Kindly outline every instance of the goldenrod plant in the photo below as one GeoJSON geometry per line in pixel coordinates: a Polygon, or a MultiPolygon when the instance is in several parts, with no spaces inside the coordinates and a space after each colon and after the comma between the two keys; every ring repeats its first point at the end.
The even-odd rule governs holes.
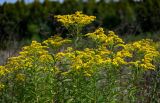
{"type": "Polygon", "coordinates": [[[58,15],[54,17],[56,18],[58,22],[62,23],[70,32],[70,35],[68,35],[74,37],[73,41],[74,40],[75,49],[78,45],[79,44],[77,44],[79,40],[80,40],[82,36],[81,32],[82,28],[88,24],[89,24],[93,21],[94,21],[96,17],[94,16],[89,16],[84,14],[80,11],[76,11],[78,12],[75,12],[75,14],[67,15],[58,15]]]}
{"type": "MultiPolygon", "coordinates": [[[[160,53],[152,40],[148,39],[145,39],[138,41],[126,43],[117,35],[113,31],[109,31],[107,35],[103,29],[104,28],[97,28],[94,32],[85,34],[85,38],[85,40],[87,36],[87,41],[92,42],[93,46],[89,46],[84,48],[79,48],[76,46],[78,41],[73,38],[63,38],[58,36],[54,36],[40,43],[36,41],[32,41],[31,45],[27,46],[24,46],[17,56],[9,58],[7,63],[0,67],[0,102],[3,103],[71,103],[131,103],[140,102],[147,103],[148,96],[141,93],[146,91],[142,84],[146,82],[145,77],[145,73],[150,72],[154,72],[159,70],[160,53]]],[[[75,31],[75,38],[79,37],[80,31],[84,26],[92,22],[96,18],[93,16],[88,16],[79,11],[74,14],[68,15],[61,15],[55,16],[59,22],[60,22],[68,29],[72,28],[73,31],[75,31]]],[[[151,92],[150,101],[151,103],[155,102],[160,101],[157,94],[159,90],[157,86],[158,85],[157,81],[154,82],[153,91],[155,92],[151,92]],[[154,98],[157,97],[157,100],[154,98]]],[[[159,78],[159,74],[154,78],[159,78]]],[[[81,39],[84,39],[82,36],[81,39]]],[[[88,42],[84,43],[87,44],[88,42]]]]}

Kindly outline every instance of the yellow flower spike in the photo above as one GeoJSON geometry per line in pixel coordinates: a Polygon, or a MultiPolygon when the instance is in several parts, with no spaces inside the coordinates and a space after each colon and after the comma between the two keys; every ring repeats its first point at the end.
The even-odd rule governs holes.
{"type": "Polygon", "coordinates": [[[46,39],[48,40],[43,41],[43,45],[44,44],[49,47],[51,46],[52,47],[57,48],[65,44],[68,44],[72,42],[72,41],[68,39],[64,39],[58,36],[53,36],[53,37],[46,39]]]}
{"type": "Polygon", "coordinates": [[[104,32],[103,28],[98,28],[95,32],[86,34],[86,36],[96,41],[103,42],[107,39],[107,37],[104,33],[104,32]]]}
{"type": "Polygon", "coordinates": [[[129,63],[129,64],[133,64],[138,67],[142,68],[146,70],[150,69],[154,70],[156,65],[152,63],[155,63],[152,61],[155,61],[155,58],[158,57],[158,52],[154,46],[152,45],[153,41],[149,39],[142,39],[142,40],[131,43],[126,45],[124,49],[125,50],[126,50],[133,54],[132,59],[129,63]],[[133,61],[135,61],[140,61],[137,63],[133,61]]]}
{"type": "Polygon", "coordinates": [[[9,58],[9,59],[6,65],[5,66],[10,72],[11,73],[17,70],[22,69],[35,69],[35,67],[39,69],[44,69],[48,68],[46,67],[48,63],[53,63],[53,58],[46,49],[49,47],[45,46],[41,45],[43,44],[36,42],[38,41],[32,41],[31,45],[23,47],[22,50],[17,57],[13,57],[9,58]]]}
{"type": "Polygon", "coordinates": [[[119,65],[118,62],[114,60],[113,62],[112,60],[112,64],[116,67],[120,66],[119,65]]]}
{"type": "Polygon", "coordinates": [[[5,75],[5,71],[3,70],[5,69],[4,66],[0,66],[0,76],[5,75]]]}
{"type": "Polygon", "coordinates": [[[54,17],[58,20],[57,21],[61,22],[64,26],[68,28],[68,27],[73,26],[78,26],[82,27],[86,25],[91,23],[93,21],[95,21],[93,20],[97,17],[93,16],[89,16],[84,14],[80,11],[76,11],[78,12],[75,12],[75,14],[67,15],[58,15],[54,17]]]}
{"type": "MultiPolygon", "coordinates": [[[[93,50],[88,48],[87,48],[83,51],[79,51],[79,50],[68,52],[64,52],[64,56],[56,62],[60,62],[61,64],[62,65],[57,65],[61,67],[62,66],[63,68],[63,62],[64,64],[68,63],[69,67],[68,65],[69,70],[65,72],[70,73],[76,73],[85,72],[89,74],[91,74],[91,70],[92,72],[94,71],[90,69],[93,67],[93,66],[98,64],[97,62],[97,58],[94,57],[95,54],[93,50]]],[[[103,60],[100,61],[103,62],[103,60]]],[[[84,76],[86,76],[85,73],[84,76]]]]}
{"type": "Polygon", "coordinates": [[[140,64],[140,67],[146,70],[152,69],[150,70],[155,70],[155,66],[154,65],[150,63],[145,63],[147,64],[140,64]]]}
{"type": "Polygon", "coordinates": [[[93,39],[98,45],[110,48],[114,49],[113,48],[114,45],[115,47],[118,46],[125,46],[121,44],[124,44],[123,40],[116,35],[115,34],[113,31],[109,31],[109,34],[107,35],[104,34],[104,32],[103,28],[97,28],[99,29],[95,30],[95,32],[86,34],[87,37],[93,39]]]}
{"type": "Polygon", "coordinates": [[[6,66],[0,66],[0,77],[5,75],[10,72],[7,68],[4,67],[6,66]]]}
{"type": "Polygon", "coordinates": [[[108,37],[108,41],[106,41],[106,43],[112,41],[115,43],[113,44],[123,44],[125,42],[123,40],[116,35],[113,31],[109,31],[108,37]]]}
{"type": "Polygon", "coordinates": [[[52,56],[50,55],[46,55],[48,54],[44,55],[41,55],[39,59],[41,61],[39,62],[45,63],[46,61],[46,63],[53,60],[52,56]]]}
{"type": "Polygon", "coordinates": [[[132,54],[128,51],[123,49],[123,50],[117,52],[116,55],[118,57],[123,57],[121,58],[128,57],[132,57],[132,54]]]}
{"type": "Polygon", "coordinates": [[[104,64],[111,64],[111,62],[112,62],[110,58],[108,58],[102,62],[104,62],[104,64]]]}
{"type": "Polygon", "coordinates": [[[128,63],[126,62],[125,62],[123,58],[119,57],[115,57],[113,60],[113,63],[119,64],[120,65],[124,65],[128,63]]]}

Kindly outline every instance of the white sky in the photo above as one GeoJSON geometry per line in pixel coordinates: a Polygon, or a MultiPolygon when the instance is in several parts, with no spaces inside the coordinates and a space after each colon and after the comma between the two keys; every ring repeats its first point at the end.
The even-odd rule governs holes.
{"type": "MultiPolygon", "coordinates": [[[[14,3],[18,0],[0,0],[0,4],[3,4],[5,2],[10,3],[14,3]]],[[[27,3],[30,3],[34,1],[35,0],[23,0],[27,3]]],[[[49,0],[52,1],[58,1],[63,2],[63,0],[49,0]]],[[[43,2],[45,0],[40,0],[38,1],[43,2]]],[[[141,1],[139,0],[133,0],[136,1],[141,1]]],[[[116,1],[120,1],[118,0],[113,0],[116,1]]],[[[110,0],[105,0],[108,1],[110,0]]],[[[96,0],[98,1],[100,0],[96,0]]],[[[86,0],[84,0],[84,1],[85,1],[86,0]]]]}
{"type": "MultiPolygon", "coordinates": [[[[0,0],[0,4],[3,4],[5,2],[10,3],[14,3],[18,0],[0,0]]],[[[30,3],[34,1],[35,0],[23,0],[27,3],[30,3]]],[[[52,1],[58,1],[62,2],[64,0],[49,0],[52,1]]],[[[38,1],[43,2],[45,0],[40,0],[38,1]]]]}

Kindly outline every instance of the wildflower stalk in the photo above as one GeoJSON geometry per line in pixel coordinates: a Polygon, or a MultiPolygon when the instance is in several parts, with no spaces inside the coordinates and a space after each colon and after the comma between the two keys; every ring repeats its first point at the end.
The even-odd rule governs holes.
{"type": "Polygon", "coordinates": [[[80,27],[76,26],[76,30],[74,43],[75,49],[77,48],[79,39],[80,39],[80,33],[79,28],[80,27]]]}

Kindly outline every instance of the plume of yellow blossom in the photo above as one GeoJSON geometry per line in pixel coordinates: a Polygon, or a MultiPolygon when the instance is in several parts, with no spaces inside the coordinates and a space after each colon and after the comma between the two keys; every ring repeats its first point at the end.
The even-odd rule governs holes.
{"type": "Polygon", "coordinates": [[[86,15],[79,11],[75,12],[75,14],[67,15],[58,15],[54,17],[58,19],[57,20],[63,24],[64,26],[68,28],[68,27],[73,26],[78,26],[82,27],[86,25],[91,23],[91,22],[95,20],[96,17],[94,16],[90,16],[86,15]]]}
{"type": "Polygon", "coordinates": [[[133,56],[131,57],[133,57],[131,61],[130,60],[129,64],[133,64],[138,67],[145,69],[145,70],[152,69],[154,70],[155,69],[155,65],[153,63],[154,59],[159,56],[159,53],[154,46],[150,45],[154,42],[152,40],[148,39],[143,39],[139,41],[138,41],[128,44],[126,44],[125,49],[126,50],[130,52],[130,54],[131,52],[133,56]]]}
{"type": "Polygon", "coordinates": [[[73,42],[71,40],[67,39],[63,39],[62,37],[58,36],[53,36],[53,37],[46,39],[48,40],[43,41],[43,44],[47,45],[49,47],[55,48],[54,49],[59,47],[63,45],[63,44],[67,44],[73,42]]]}
{"type": "Polygon", "coordinates": [[[98,28],[95,32],[86,34],[86,36],[94,40],[95,41],[97,41],[95,42],[99,44],[97,45],[107,46],[107,47],[112,49],[114,46],[122,46],[119,44],[124,44],[124,41],[116,35],[113,31],[109,31],[109,34],[107,35],[105,34],[103,28],[98,28]]]}
{"type": "Polygon", "coordinates": [[[0,66],[0,77],[5,75],[6,74],[10,72],[9,70],[4,67],[6,66],[0,66]]]}
{"type": "Polygon", "coordinates": [[[8,60],[7,65],[6,63],[5,68],[11,72],[13,72],[19,69],[32,68],[37,67],[35,66],[43,67],[47,66],[45,64],[52,62],[54,62],[52,55],[51,56],[47,50],[45,50],[49,47],[45,46],[42,46],[40,42],[39,44],[37,41],[32,41],[31,45],[30,46],[26,46],[22,48],[22,51],[20,51],[18,56],[16,57],[10,57],[8,60]]]}

